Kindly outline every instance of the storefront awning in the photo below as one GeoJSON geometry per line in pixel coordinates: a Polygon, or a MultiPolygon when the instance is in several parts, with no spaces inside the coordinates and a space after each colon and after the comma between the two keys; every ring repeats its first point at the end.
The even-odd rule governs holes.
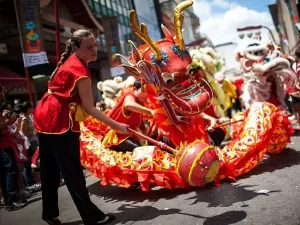
{"type": "Polygon", "coordinates": [[[0,84],[4,86],[4,88],[9,88],[22,87],[26,87],[26,78],[25,78],[18,74],[2,66],[0,66],[0,84]]]}

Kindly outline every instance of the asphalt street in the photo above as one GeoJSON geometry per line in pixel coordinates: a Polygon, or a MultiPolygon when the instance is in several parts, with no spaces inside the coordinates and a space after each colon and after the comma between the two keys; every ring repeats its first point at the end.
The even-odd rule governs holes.
{"type": "MultiPolygon", "coordinates": [[[[166,189],[155,189],[148,193],[114,187],[101,187],[98,180],[91,176],[87,176],[87,185],[93,201],[105,212],[114,213],[118,219],[110,224],[130,225],[148,225],[152,224],[159,225],[229,225],[233,224],[250,225],[300,225],[300,219],[300,137],[292,137],[292,143],[281,154],[273,156],[267,156],[257,168],[234,183],[223,183],[219,188],[212,185],[208,186],[204,189],[184,190],[171,191],[166,189]]],[[[0,209],[0,225],[7,225],[41,225],[46,224],[41,219],[41,195],[39,191],[30,197],[28,206],[19,211],[7,212],[4,208],[0,209]]],[[[77,225],[82,224],[79,216],[66,187],[62,186],[59,190],[60,217],[64,224],[71,225],[77,225]]]]}

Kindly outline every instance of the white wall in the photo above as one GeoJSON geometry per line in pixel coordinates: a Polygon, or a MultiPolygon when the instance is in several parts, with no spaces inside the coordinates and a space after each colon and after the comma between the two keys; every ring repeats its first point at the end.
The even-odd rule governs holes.
{"type": "Polygon", "coordinates": [[[235,53],[238,45],[236,43],[232,43],[232,44],[216,47],[215,47],[217,52],[223,57],[225,62],[225,66],[226,70],[235,69],[235,68],[239,68],[240,64],[236,61],[235,57],[235,53]]]}

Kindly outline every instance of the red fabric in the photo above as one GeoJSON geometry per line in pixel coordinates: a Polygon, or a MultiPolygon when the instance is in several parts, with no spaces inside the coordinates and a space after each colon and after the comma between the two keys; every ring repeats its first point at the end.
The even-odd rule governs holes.
{"type": "MultiPolygon", "coordinates": [[[[120,99],[117,103],[117,104],[111,111],[109,115],[110,118],[120,123],[122,123],[126,124],[130,126],[130,128],[135,129],[139,127],[142,121],[142,115],[138,113],[134,112],[128,112],[131,113],[127,116],[128,115],[124,115],[124,104],[125,98],[128,96],[132,96],[137,102],[137,99],[133,93],[132,94],[132,91],[127,93],[123,96],[120,99]]],[[[120,141],[124,140],[130,136],[126,135],[125,135],[118,133],[118,137],[119,141],[120,141]]],[[[107,129],[106,133],[110,130],[108,129],[107,129]]]]}
{"type": "Polygon", "coordinates": [[[39,166],[40,151],[39,148],[37,148],[34,155],[33,156],[31,161],[33,162],[31,163],[37,166],[39,166]]]}
{"type": "Polygon", "coordinates": [[[216,118],[217,118],[217,116],[214,110],[214,104],[212,104],[206,109],[205,109],[204,113],[205,113],[210,116],[216,118]]]}
{"type": "Polygon", "coordinates": [[[16,160],[20,163],[24,163],[28,162],[28,157],[27,152],[25,148],[25,139],[21,138],[13,138],[14,144],[15,156],[16,160]]]}
{"type": "Polygon", "coordinates": [[[281,105],[281,103],[279,101],[276,97],[277,96],[271,95],[270,100],[269,98],[268,102],[276,106],[277,107],[281,105]]]}
{"type": "Polygon", "coordinates": [[[14,149],[14,143],[12,137],[7,128],[3,130],[1,135],[0,142],[0,150],[3,149],[10,147],[13,147],[14,149]]]}
{"type": "Polygon", "coordinates": [[[59,134],[63,133],[67,131],[71,128],[73,132],[74,131],[79,132],[80,130],[79,123],[74,120],[74,115],[70,114],[69,103],[81,103],[80,97],[76,89],[76,83],[79,79],[87,77],[91,78],[90,72],[85,64],[74,54],[72,54],[63,65],[61,65],[53,79],[48,83],[48,88],[54,93],[52,94],[46,93],[40,102],[37,106],[34,115],[34,124],[37,131],[42,133],[59,134]]]}
{"type": "Polygon", "coordinates": [[[239,80],[235,80],[234,83],[235,84],[238,95],[240,95],[243,91],[244,80],[242,79],[237,79],[239,80]]]}

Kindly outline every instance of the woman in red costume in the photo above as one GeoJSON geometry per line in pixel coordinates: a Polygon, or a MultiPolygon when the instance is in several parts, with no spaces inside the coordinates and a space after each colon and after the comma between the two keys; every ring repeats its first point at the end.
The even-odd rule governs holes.
{"type": "Polygon", "coordinates": [[[94,107],[94,103],[91,85],[91,75],[88,69],[88,63],[96,60],[97,56],[96,40],[93,34],[87,30],[81,29],[74,32],[71,38],[66,43],[66,51],[62,54],[61,59],[52,75],[48,84],[48,92],[44,96],[37,106],[34,115],[34,124],[39,136],[42,191],[43,209],[42,219],[48,223],[53,225],[62,223],[58,218],[59,214],[58,203],[58,189],[60,182],[60,172],[61,172],[73,200],[85,225],[105,224],[115,219],[115,216],[105,214],[92,203],[89,196],[80,161],[80,147],[79,142],[80,130],[79,121],[82,121],[89,115],[107,124],[112,128],[118,130],[122,133],[127,133],[127,125],[116,122],[94,107]]]}
{"type": "MultiPolygon", "coordinates": [[[[143,116],[150,117],[154,117],[154,111],[147,108],[143,106],[147,100],[147,96],[140,80],[136,80],[133,86],[133,90],[126,92],[120,99],[117,104],[112,110],[109,115],[110,118],[122,123],[126,123],[128,125],[133,129],[140,131],[145,132],[145,127],[143,121],[143,116]]],[[[107,130],[103,140],[103,144],[108,147],[116,151],[122,152],[131,151],[135,148],[142,145],[138,142],[141,140],[136,139],[128,134],[123,134],[117,133],[112,130],[107,130]]]]}

